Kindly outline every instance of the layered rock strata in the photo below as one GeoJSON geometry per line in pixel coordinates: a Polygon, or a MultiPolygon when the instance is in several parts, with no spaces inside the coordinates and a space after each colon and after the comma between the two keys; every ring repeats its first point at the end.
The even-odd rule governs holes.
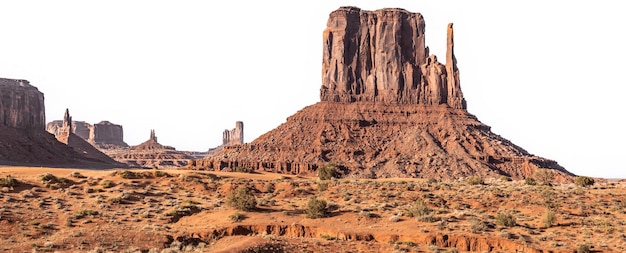
{"type": "Polygon", "coordinates": [[[99,159],[87,156],[83,152],[78,152],[69,146],[58,141],[55,136],[45,131],[45,121],[44,94],[25,80],[0,78],[0,165],[15,165],[94,168],[115,168],[118,164],[105,159],[99,159]]]}
{"type": "Polygon", "coordinates": [[[459,73],[453,51],[453,40],[452,23],[448,28],[448,51],[445,65],[438,62],[437,57],[429,54],[429,50],[425,45],[425,23],[422,15],[395,8],[372,11],[364,11],[354,7],[343,7],[331,13],[323,37],[322,85],[320,93],[321,101],[342,102],[354,102],[358,101],[384,103],[415,104],[433,105],[446,104],[453,108],[462,109],[466,108],[459,82],[459,73]]]}
{"type": "Polygon", "coordinates": [[[43,130],[45,125],[44,94],[40,92],[37,88],[33,86],[26,80],[0,78],[0,125],[21,129],[30,129],[43,130]]]}
{"type": "Polygon", "coordinates": [[[131,146],[127,148],[108,149],[102,150],[108,155],[115,159],[117,161],[122,162],[134,167],[148,167],[169,168],[186,166],[190,160],[197,158],[197,152],[192,152],[178,151],[173,147],[160,144],[154,130],[151,130],[149,139],[141,144],[135,146],[131,146]]]}
{"type": "Polygon", "coordinates": [[[114,165],[121,168],[128,167],[124,164],[116,161],[99,150],[86,141],[82,138],[75,134],[74,128],[72,122],[73,122],[68,109],[66,109],[62,123],[61,127],[57,129],[57,134],[54,135],[59,142],[63,143],[72,148],[77,152],[90,159],[100,161],[114,165]]]}
{"type": "Polygon", "coordinates": [[[226,129],[223,133],[223,141],[222,145],[225,146],[233,145],[238,144],[243,144],[243,122],[241,121],[236,121],[235,128],[230,130],[226,129]]]}
{"type": "MultiPolygon", "coordinates": [[[[83,121],[72,121],[72,132],[83,139],[100,149],[122,148],[129,146],[123,140],[123,127],[120,125],[114,124],[108,121],[102,121],[93,125],[90,124],[83,121]]],[[[46,126],[47,131],[53,134],[58,135],[63,126],[63,120],[56,120],[48,123],[46,126]]]]}
{"type": "Polygon", "coordinates": [[[494,176],[505,175],[517,179],[530,177],[539,168],[555,169],[558,180],[569,181],[572,175],[555,161],[533,155],[493,132],[468,111],[460,86],[459,72],[454,53],[454,37],[452,23],[447,26],[447,48],[445,64],[439,63],[436,55],[429,55],[424,40],[425,23],[421,14],[399,9],[385,9],[374,11],[364,11],[354,7],[342,7],[330,14],[327,28],[323,35],[322,85],[319,102],[303,109],[288,118],[286,122],[248,144],[229,146],[205,159],[194,160],[190,168],[212,170],[232,170],[237,167],[246,167],[258,170],[295,174],[314,175],[320,166],[334,163],[346,177],[367,178],[394,177],[414,177],[455,179],[473,175],[494,176]]]}

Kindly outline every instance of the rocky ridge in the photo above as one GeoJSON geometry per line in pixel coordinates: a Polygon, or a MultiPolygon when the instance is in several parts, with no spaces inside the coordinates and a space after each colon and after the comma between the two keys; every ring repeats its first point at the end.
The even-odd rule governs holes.
{"type": "Polygon", "coordinates": [[[196,158],[194,152],[177,151],[174,147],[163,145],[158,142],[154,129],[150,133],[150,138],[146,141],[138,145],[126,148],[106,149],[101,150],[117,161],[122,162],[134,167],[157,167],[162,168],[175,167],[179,167],[187,165],[189,161],[196,158]]]}
{"type": "Polygon", "coordinates": [[[98,168],[109,168],[119,166],[115,161],[87,156],[83,152],[78,152],[71,147],[60,142],[52,134],[45,132],[45,119],[44,94],[26,80],[0,78],[0,165],[17,165],[79,167],[98,168]]]}
{"type": "Polygon", "coordinates": [[[248,144],[230,146],[208,158],[193,161],[189,168],[212,170],[230,170],[239,167],[284,173],[314,175],[320,166],[333,163],[342,170],[344,176],[362,178],[385,177],[414,177],[454,179],[473,175],[492,176],[503,175],[518,179],[530,177],[538,168],[554,169],[560,180],[570,180],[572,175],[555,161],[536,156],[491,131],[489,126],[483,124],[473,115],[469,113],[460,87],[459,70],[455,64],[453,24],[448,24],[446,64],[438,63],[436,55],[428,55],[424,34],[425,23],[421,14],[395,8],[372,11],[365,11],[355,7],[342,7],[330,14],[327,27],[323,34],[322,84],[319,102],[303,109],[288,118],[286,122],[248,144]]]}

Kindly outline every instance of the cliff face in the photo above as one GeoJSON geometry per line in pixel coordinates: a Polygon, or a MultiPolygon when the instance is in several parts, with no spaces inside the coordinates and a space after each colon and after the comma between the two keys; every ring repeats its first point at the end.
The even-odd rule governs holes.
{"type": "MultiPolygon", "coordinates": [[[[123,140],[123,127],[120,125],[114,124],[108,121],[102,121],[96,124],[92,125],[83,121],[72,121],[72,131],[74,134],[98,148],[103,149],[127,147],[129,146],[123,140]]],[[[56,120],[46,124],[46,130],[56,136],[58,136],[63,126],[63,120],[56,120]]]]}
{"type": "Polygon", "coordinates": [[[34,129],[43,130],[45,126],[45,119],[44,96],[38,89],[25,80],[21,80],[0,78],[0,125],[22,129],[34,129]]]}
{"type": "Polygon", "coordinates": [[[392,177],[413,177],[454,179],[473,175],[492,176],[504,175],[519,179],[530,177],[538,168],[551,168],[556,172],[558,180],[569,181],[572,175],[555,161],[533,155],[493,132],[466,110],[466,103],[460,88],[459,72],[454,53],[454,37],[452,24],[448,24],[446,64],[439,63],[436,55],[428,55],[428,49],[424,44],[424,21],[420,13],[411,13],[401,9],[385,9],[374,11],[363,11],[354,7],[342,7],[330,14],[327,28],[324,32],[321,102],[304,108],[288,118],[286,122],[248,144],[229,146],[207,158],[193,161],[189,168],[213,170],[231,170],[237,167],[284,173],[315,175],[317,168],[327,164],[336,164],[346,177],[369,178],[392,177]]]}
{"type": "MultiPolygon", "coordinates": [[[[96,150],[86,143],[86,149],[76,150],[65,144],[72,143],[70,134],[65,136],[66,141],[62,143],[57,140],[55,136],[45,131],[45,121],[44,98],[43,94],[25,80],[4,79],[0,77],[0,164],[8,165],[51,166],[94,168],[109,168],[121,165],[96,150]],[[93,155],[83,151],[94,151],[93,155]]],[[[72,131],[70,125],[61,123],[57,130],[65,129],[68,133],[72,131]]],[[[67,111],[65,120],[72,120],[67,111]]],[[[72,134],[76,138],[81,138],[72,134]]]]}
{"type": "Polygon", "coordinates": [[[113,146],[114,147],[129,147],[123,140],[123,127],[120,125],[114,124],[108,121],[102,121],[98,123],[93,125],[93,129],[90,133],[89,138],[89,142],[93,143],[101,147],[113,146]]]}
{"type": "Polygon", "coordinates": [[[437,57],[428,55],[428,49],[425,45],[425,23],[421,14],[408,12],[402,9],[383,9],[375,11],[364,11],[354,7],[342,7],[330,14],[326,29],[323,34],[322,85],[320,95],[321,101],[344,102],[363,101],[398,104],[420,104],[431,105],[446,104],[453,108],[466,108],[459,84],[459,74],[454,57],[452,25],[448,26],[448,51],[445,65],[438,62],[437,57]]]}
{"type": "Polygon", "coordinates": [[[237,121],[234,129],[228,130],[229,129],[224,130],[223,135],[223,141],[222,145],[225,146],[233,145],[238,144],[243,144],[243,122],[241,121],[237,121]]]}

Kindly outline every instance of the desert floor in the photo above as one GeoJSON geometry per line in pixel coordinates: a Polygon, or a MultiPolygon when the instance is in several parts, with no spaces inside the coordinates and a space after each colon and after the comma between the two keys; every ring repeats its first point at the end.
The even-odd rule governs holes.
{"type": "Polygon", "coordinates": [[[268,173],[248,173],[172,170],[88,170],[24,167],[0,167],[0,197],[4,205],[0,209],[0,250],[4,252],[469,252],[626,252],[625,220],[626,212],[626,182],[603,180],[590,187],[580,187],[573,184],[543,185],[528,185],[523,181],[508,181],[503,178],[485,178],[483,184],[473,184],[467,180],[445,181],[419,179],[329,180],[268,173]],[[240,211],[231,206],[227,201],[236,188],[243,186],[250,190],[258,203],[252,211],[240,211]],[[328,212],[324,218],[307,218],[307,205],[312,197],[327,202],[328,212]]]}

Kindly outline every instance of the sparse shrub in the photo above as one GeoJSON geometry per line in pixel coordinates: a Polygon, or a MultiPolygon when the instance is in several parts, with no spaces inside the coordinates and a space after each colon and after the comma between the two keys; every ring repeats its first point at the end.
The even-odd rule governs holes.
{"type": "Polygon", "coordinates": [[[75,219],[79,219],[83,218],[87,216],[93,216],[98,215],[98,211],[86,209],[80,211],[78,211],[74,213],[73,218],[75,219]]]}
{"type": "Polygon", "coordinates": [[[533,186],[537,184],[536,180],[533,178],[532,178],[528,177],[530,178],[525,178],[525,184],[527,185],[531,185],[533,186]]]}
{"type": "Polygon", "coordinates": [[[107,180],[103,180],[100,185],[104,188],[110,188],[115,186],[115,183],[113,181],[107,180]]]}
{"type": "Polygon", "coordinates": [[[589,244],[585,243],[586,244],[581,244],[577,249],[577,253],[590,253],[591,251],[591,246],[589,244]]]}
{"type": "Polygon", "coordinates": [[[75,171],[71,173],[70,176],[70,177],[79,178],[87,178],[87,177],[83,175],[79,172],[77,171],[75,171]]]}
{"type": "Polygon", "coordinates": [[[319,181],[317,184],[318,188],[317,186],[318,191],[323,191],[327,190],[329,183],[328,181],[319,181]]]}
{"type": "Polygon", "coordinates": [[[275,190],[275,184],[273,183],[267,183],[264,187],[264,191],[267,193],[273,193],[275,190]]]}
{"type": "Polygon", "coordinates": [[[543,185],[551,185],[552,182],[554,178],[554,172],[550,169],[545,169],[541,168],[543,169],[539,169],[534,172],[533,177],[538,182],[543,185]]]}
{"type": "Polygon", "coordinates": [[[512,181],[511,177],[507,176],[504,176],[504,175],[500,177],[500,180],[503,181],[508,182],[512,181]]]}
{"type": "Polygon", "coordinates": [[[241,166],[239,166],[235,168],[235,172],[246,173],[253,173],[254,171],[254,169],[241,166]]]}
{"type": "Polygon", "coordinates": [[[552,227],[556,221],[556,216],[552,210],[548,210],[545,214],[543,218],[543,222],[546,227],[552,227]]]}
{"type": "Polygon", "coordinates": [[[0,187],[12,187],[17,185],[18,183],[18,181],[10,175],[5,176],[7,177],[1,178],[0,179],[0,187]]]}
{"type": "Polygon", "coordinates": [[[511,214],[505,214],[501,213],[496,216],[496,218],[495,223],[500,226],[513,227],[517,225],[515,217],[511,214]]]}
{"type": "Polygon", "coordinates": [[[421,199],[417,199],[411,208],[407,210],[405,210],[404,214],[409,217],[418,217],[426,215],[433,211],[432,210],[432,209],[427,206],[425,202],[421,199]]]}
{"type": "Polygon", "coordinates": [[[129,179],[138,179],[143,178],[143,177],[142,173],[136,172],[129,170],[118,170],[120,171],[116,171],[112,174],[115,175],[122,177],[120,178],[129,179]]]}
{"type": "Polygon", "coordinates": [[[586,187],[591,186],[595,184],[595,180],[593,178],[585,176],[579,176],[575,178],[574,183],[579,186],[582,187],[586,187]]]}
{"type": "Polygon", "coordinates": [[[337,172],[337,167],[333,164],[326,164],[318,169],[318,176],[320,180],[329,180],[333,178],[339,178],[340,175],[338,171],[337,172]]]}
{"type": "Polygon", "coordinates": [[[153,172],[154,177],[171,177],[171,175],[166,172],[162,171],[163,170],[154,169],[153,172]]]}
{"type": "Polygon", "coordinates": [[[252,210],[256,208],[257,202],[251,190],[244,186],[240,186],[234,190],[227,198],[226,203],[230,206],[239,210],[244,211],[248,211],[252,210]]]}
{"type": "Polygon", "coordinates": [[[471,176],[466,179],[467,184],[472,185],[480,185],[484,184],[484,179],[482,177],[478,176],[471,176]]]}
{"type": "Polygon", "coordinates": [[[235,213],[231,215],[230,214],[229,219],[233,222],[238,222],[242,221],[245,217],[243,214],[237,213],[235,213]]]}
{"type": "Polygon", "coordinates": [[[307,209],[305,210],[306,216],[307,218],[311,218],[313,219],[326,217],[328,214],[328,206],[326,201],[324,200],[317,199],[315,196],[308,201],[307,205],[307,209]]]}
{"type": "Polygon", "coordinates": [[[480,220],[476,218],[472,218],[470,219],[471,225],[471,229],[472,233],[479,234],[480,234],[480,232],[486,231],[489,227],[488,223],[484,221],[480,220]]]}
{"type": "Polygon", "coordinates": [[[436,222],[440,220],[440,218],[432,215],[426,215],[418,217],[418,220],[421,222],[430,222],[428,223],[436,222]]]}

